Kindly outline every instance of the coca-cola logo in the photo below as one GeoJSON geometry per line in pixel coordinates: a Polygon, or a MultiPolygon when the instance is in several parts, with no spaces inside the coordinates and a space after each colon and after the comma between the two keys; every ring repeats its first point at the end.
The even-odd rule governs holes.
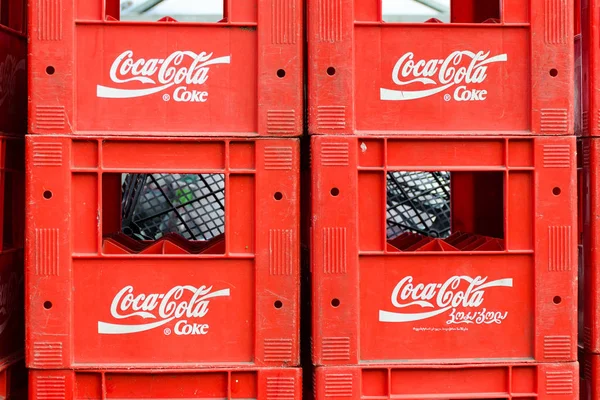
{"type": "Polygon", "coordinates": [[[501,323],[507,316],[507,312],[488,310],[482,307],[487,289],[499,287],[513,287],[513,278],[508,278],[488,281],[488,277],[453,276],[442,283],[414,283],[413,276],[406,276],[398,282],[391,294],[391,304],[398,309],[421,307],[414,312],[394,312],[379,310],[379,322],[412,322],[431,318],[448,312],[447,324],[484,324],[501,323]]]}
{"type": "MultiPolygon", "coordinates": [[[[190,319],[200,320],[209,312],[210,300],[219,297],[230,297],[230,289],[224,289],[213,291],[211,287],[201,286],[197,288],[189,285],[173,287],[165,293],[135,294],[133,286],[126,286],[115,295],[110,307],[110,312],[112,317],[119,320],[135,317],[156,320],[155,322],[143,323],[118,324],[98,321],[98,334],[126,334],[147,331],[167,324],[172,321],[176,320],[174,330],[176,335],[192,335],[196,334],[203,335],[208,333],[209,325],[195,322],[189,322],[190,319]]],[[[172,333],[171,328],[166,328],[163,332],[167,335],[172,333]]]]}
{"type": "Polygon", "coordinates": [[[483,101],[487,99],[488,91],[478,87],[473,88],[469,85],[482,84],[486,80],[489,65],[493,63],[504,62],[508,59],[507,53],[490,57],[490,52],[480,51],[476,53],[465,50],[463,51],[455,51],[443,59],[415,59],[414,52],[409,52],[401,56],[394,65],[392,72],[392,81],[399,86],[409,86],[425,85],[431,87],[424,89],[396,90],[380,88],[380,100],[397,101],[405,101],[419,99],[435,95],[456,86],[452,96],[448,94],[444,95],[444,100],[449,101],[453,99],[457,101],[483,101]]]}
{"type": "Polygon", "coordinates": [[[20,286],[22,285],[22,277],[19,277],[16,273],[12,273],[8,279],[4,279],[0,278],[0,335],[4,332],[17,308],[17,303],[20,286]]]}
{"type": "MultiPolygon", "coordinates": [[[[15,97],[17,88],[17,73],[26,70],[26,63],[24,59],[18,60],[12,55],[8,54],[4,61],[0,62],[0,108],[8,99],[9,103],[15,97]]],[[[14,112],[16,110],[10,110],[14,112]]]]}
{"type": "Polygon", "coordinates": [[[208,79],[211,66],[218,64],[229,64],[231,56],[213,57],[213,53],[201,52],[197,54],[191,51],[176,51],[165,58],[155,58],[147,59],[134,57],[133,50],[126,50],[117,57],[112,64],[109,73],[110,80],[116,84],[128,84],[135,82],[140,84],[141,88],[122,88],[97,85],[97,97],[104,98],[133,98],[146,96],[161,92],[175,86],[172,95],[166,94],[162,95],[163,101],[170,101],[172,97],[175,102],[206,102],[208,98],[208,92],[204,90],[192,89],[191,86],[202,86],[208,79]]]}

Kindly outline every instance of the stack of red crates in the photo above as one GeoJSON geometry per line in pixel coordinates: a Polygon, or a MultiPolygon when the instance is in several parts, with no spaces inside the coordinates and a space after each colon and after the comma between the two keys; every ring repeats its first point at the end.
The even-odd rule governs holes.
{"type": "Polygon", "coordinates": [[[31,1],[29,11],[29,133],[26,143],[27,194],[26,309],[26,362],[29,369],[29,395],[32,400],[130,398],[300,400],[301,374],[299,361],[299,140],[302,129],[302,1],[229,1],[224,4],[223,20],[213,23],[178,22],[168,16],[152,23],[120,21],[118,0],[31,1]]]}
{"type": "Polygon", "coordinates": [[[5,399],[25,399],[27,394],[27,377],[24,362],[24,202],[25,185],[24,176],[24,137],[27,121],[27,98],[26,5],[24,1],[13,1],[0,4],[0,246],[0,396],[5,399]]]}
{"type": "Polygon", "coordinates": [[[600,29],[600,2],[596,0],[581,0],[581,82],[575,82],[581,84],[581,113],[576,116],[580,121],[581,128],[577,132],[581,150],[579,156],[581,168],[580,190],[582,237],[582,279],[580,283],[583,317],[580,330],[581,363],[582,369],[582,399],[590,400],[600,398],[600,315],[599,311],[600,301],[600,225],[598,221],[600,209],[600,96],[597,89],[600,84],[600,54],[598,50],[600,29]]]}
{"type": "Polygon", "coordinates": [[[308,6],[308,119],[311,142],[311,202],[312,338],[316,399],[506,399],[573,400],[578,398],[577,327],[577,226],[575,141],[573,122],[573,1],[562,0],[452,1],[450,24],[431,19],[423,23],[392,23],[383,21],[380,0],[310,0],[308,6]],[[426,220],[416,205],[440,206],[424,181],[413,180],[400,187],[406,224],[396,223],[390,210],[396,200],[389,198],[399,177],[416,179],[423,175],[449,176],[449,230],[436,230],[437,219],[426,220]]]}

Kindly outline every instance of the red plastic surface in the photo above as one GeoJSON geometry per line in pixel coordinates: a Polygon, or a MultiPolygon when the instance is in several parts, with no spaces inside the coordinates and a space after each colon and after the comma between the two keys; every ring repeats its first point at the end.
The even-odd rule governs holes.
{"type": "Polygon", "coordinates": [[[0,396],[6,400],[27,400],[27,372],[23,359],[19,360],[20,361],[8,360],[0,365],[0,396]]]}
{"type": "Polygon", "coordinates": [[[303,0],[279,1],[225,1],[223,22],[214,23],[186,23],[167,19],[155,22],[119,22],[119,0],[50,0],[46,2],[31,2],[29,9],[30,46],[29,51],[29,129],[30,133],[126,135],[199,136],[265,135],[276,136],[298,136],[302,133],[303,101],[303,0]]]}
{"type": "Polygon", "coordinates": [[[12,0],[0,9],[0,134],[23,135],[27,129],[27,37],[25,29],[26,25],[26,0],[12,0]]]}
{"type": "Polygon", "coordinates": [[[575,95],[574,100],[574,132],[576,136],[583,136],[583,124],[582,111],[583,113],[582,104],[582,87],[583,83],[582,60],[582,38],[581,34],[575,35],[575,49],[574,92],[575,95]]]}
{"type": "Polygon", "coordinates": [[[29,244],[26,255],[27,366],[32,368],[127,367],[197,367],[216,364],[269,366],[298,365],[299,354],[299,141],[295,139],[262,140],[232,139],[97,138],[73,139],[66,137],[33,135],[27,137],[27,239],[29,244]],[[178,243],[166,237],[154,243],[144,243],[120,236],[102,237],[113,216],[120,214],[120,193],[108,204],[104,204],[107,174],[124,172],[220,173],[225,175],[225,240],[208,247],[216,251],[201,251],[207,248],[198,242],[178,243]],[[178,287],[182,292],[170,297],[178,287]]]}
{"type": "Polygon", "coordinates": [[[312,176],[313,361],[316,365],[355,364],[360,362],[445,363],[468,362],[491,362],[499,359],[544,362],[576,360],[577,316],[577,224],[575,137],[499,138],[373,138],[312,136],[312,176]],[[386,240],[386,175],[387,171],[452,171],[452,236],[443,240],[405,234],[391,241],[386,240]],[[494,179],[487,179],[486,172],[493,172],[494,179]]]}
{"type": "Polygon", "coordinates": [[[22,138],[0,136],[0,283],[0,364],[12,363],[23,356],[24,340],[24,279],[23,272],[24,264],[23,259],[24,231],[24,142],[22,138]]]}
{"type": "Polygon", "coordinates": [[[453,23],[440,23],[434,20],[423,23],[383,22],[381,0],[309,0],[308,5],[308,106],[309,132],[313,134],[399,134],[411,132],[418,134],[445,132],[450,135],[463,134],[521,134],[560,135],[573,134],[573,1],[519,0],[490,1],[454,0],[451,15],[453,23]],[[502,4],[501,10],[486,9],[481,6],[502,4]],[[484,20],[486,14],[495,16],[484,20]]]}
{"type": "Polygon", "coordinates": [[[584,279],[579,290],[583,290],[585,299],[584,308],[584,317],[583,340],[586,350],[595,353],[600,353],[600,271],[599,267],[600,243],[600,225],[598,219],[600,212],[600,176],[599,172],[600,160],[600,139],[589,139],[582,139],[583,186],[582,190],[583,206],[584,233],[583,250],[584,279]]]}
{"type": "Polygon", "coordinates": [[[586,298],[585,294],[584,285],[585,266],[584,259],[584,226],[585,190],[584,184],[585,180],[583,165],[583,140],[577,140],[577,196],[578,236],[578,253],[577,257],[578,269],[578,299],[577,303],[578,309],[578,347],[584,348],[584,314],[586,298]]]}
{"type": "Polygon", "coordinates": [[[23,248],[18,249],[9,249],[0,251],[0,310],[4,311],[0,313],[0,362],[7,359],[23,357],[24,341],[24,296],[23,289],[24,285],[23,272],[23,248]]]}
{"type": "Polygon", "coordinates": [[[581,0],[574,0],[574,29],[575,35],[581,34],[581,0]]]}
{"type": "Polygon", "coordinates": [[[273,400],[283,399],[301,400],[302,396],[301,383],[302,377],[300,368],[287,368],[251,369],[247,368],[229,369],[216,368],[203,370],[158,370],[152,371],[134,370],[92,370],[88,371],[58,370],[29,370],[29,400],[41,400],[57,397],[60,393],[60,398],[65,400],[80,399],[84,400],[115,399],[240,399],[273,400]]]}
{"type": "Polygon", "coordinates": [[[600,398],[600,355],[587,352],[584,352],[579,362],[580,362],[582,373],[581,388],[580,386],[581,394],[581,400],[595,400],[600,398]]]}
{"type": "Polygon", "coordinates": [[[8,400],[26,398],[23,394],[26,382],[26,374],[23,361],[24,341],[24,199],[24,139],[16,137],[25,135],[27,120],[27,85],[26,48],[27,42],[26,29],[26,2],[17,0],[2,3],[0,7],[0,397],[8,400]]]}
{"type": "Polygon", "coordinates": [[[596,89],[600,84],[600,53],[598,49],[600,45],[600,2],[596,0],[581,0],[581,26],[582,66],[582,135],[595,137],[600,136],[600,95],[596,89]]]}
{"type": "Polygon", "coordinates": [[[457,399],[475,399],[570,400],[578,400],[578,363],[521,364],[498,364],[482,366],[477,365],[433,366],[356,366],[320,367],[316,369],[315,400],[327,399],[395,399],[418,400],[457,399]]]}

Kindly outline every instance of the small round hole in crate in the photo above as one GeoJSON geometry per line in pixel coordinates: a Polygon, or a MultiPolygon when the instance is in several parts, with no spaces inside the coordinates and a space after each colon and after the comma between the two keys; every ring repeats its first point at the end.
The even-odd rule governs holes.
{"type": "Polygon", "coordinates": [[[277,72],[277,76],[280,78],[284,78],[286,74],[285,70],[283,69],[278,69],[277,72]]]}
{"type": "Polygon", "coordinates": [[[339,307],[340,303],[340,300],[336,298],[335,298],[331,300],[331,305],[336,308],[339,307]]]}
{"type": "Polygon", "coordinates": [[[283,304],[280,300],[278,300],[274,302],[274,307],[278,309],[282,308],[283,304]]]}
{"type": "Polygon", "coordinates": [[[46,301],[43,303],[43,307],[48,310],[49,309],[51,309],[53,305],[51,301],[46,301]]]}
{"type": "Polygon", "coordinates": [[[43,197],[46,199],[51,199],[53,195],[52,191],[48,190],[47,190],[43,192],[43,197]]]}

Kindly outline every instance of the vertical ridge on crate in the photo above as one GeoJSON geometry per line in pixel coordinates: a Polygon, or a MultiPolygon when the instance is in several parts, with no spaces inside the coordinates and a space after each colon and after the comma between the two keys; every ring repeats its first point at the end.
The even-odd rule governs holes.
{"type": "Polygon", "coordinates": [[[351,145],[347,138],[321,137],[312,140],[311,146],[313,161],[311,184],[312,202],[312,209],[317,217],[312,219],[312,250],[313,292],[312,297],[313,315],[323,316],[313,320],[313,362],[317,365],[324,363],[344,364],[357,362],[358,335],[352,333],[354,324],[358,317],[358,284],[356,220],[352,213],[357,205],[357,192],[347,188],[358,187],[357,174],[348,166],[356,164],[356,147],[351,145]],[[327,209],[336,210],[335,212],[320,212],[327,209]]]}
{"type": "Polygon", "coordinates": [[[256,270],[257,329],[263,332],[265,339],[257,343],[258,358],[266,362],[278,361],[290,365],[298,365],[299,348],[297,344],[299,339],[300,303],[298,287],[300,283],[299,276],[300,249],[299,244],[299,197],[300,193],[299,180],[299,142],[295,140],[259,142],[256,148],[257,167],[262,171],[257,176],[257,200],[256,221],[269,221],[269,223],[261,222],[261,229],[269,233],[257,236],[257,247],[269,251],[260,250],[256,255],[257,266],[265,266],[256,270]]]}

